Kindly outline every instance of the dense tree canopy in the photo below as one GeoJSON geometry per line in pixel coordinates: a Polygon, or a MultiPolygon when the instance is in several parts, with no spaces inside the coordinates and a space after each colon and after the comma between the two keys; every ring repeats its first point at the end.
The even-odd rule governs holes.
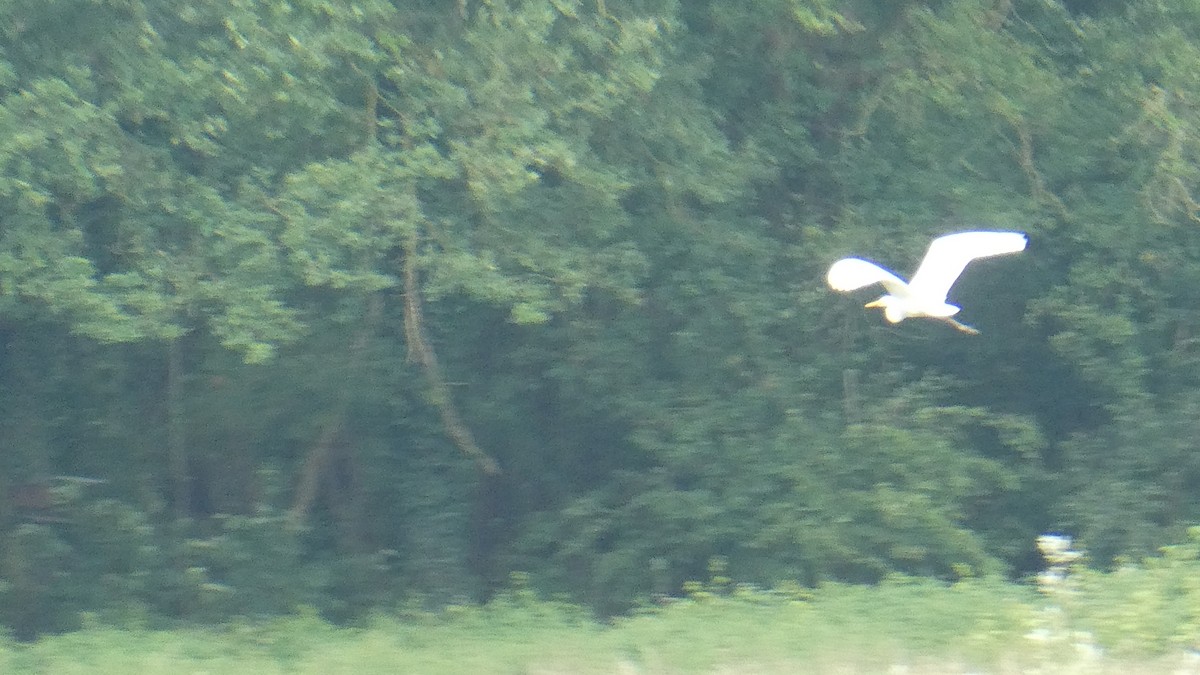
{"type": "Polygon", "coordinates": [[[749,3],[668,0],[246,1],[37,0],[5,3],[0,21],[0,617],[21,636],[73,626],[79,611],[204,619],[314,607],[339,620],[402,602],[485,598],[519,570],[537,586],[612,613],[706,575],[714,562],[738,582],[874,581],[896,571],[941,577],[1029,571],[1035,534],[1056,529],[1077,535],[1099,565],[1155,550],[1200,520],[1200,457],[1193,448],[1200,400],[1200,193],[1200,13],[1187,2],[757,0],[749,3]],[[918,320],[891,327],[821,283],[829,262],[852,252],[904,271],[936,234],[979,227],[1027,231],[1031,244],[1022,257],[978,263],[958,286],[978,338],[918,320]]]}

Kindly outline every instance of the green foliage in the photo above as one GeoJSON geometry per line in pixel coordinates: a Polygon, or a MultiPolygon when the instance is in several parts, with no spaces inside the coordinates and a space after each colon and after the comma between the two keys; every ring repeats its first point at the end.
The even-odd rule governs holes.
{"type": "Polygon", "coordinates": [[[1094,633],[1102,644],[1109,645],[1115,653],[1167,653],[1192,647],[1200,637],[1200,615],[1197,611],[1197,601],[1200,597],[1200,586],[1197,582],[1197,572],[1200,568],[1200,530],[1192,527],[1185,543],[1164,546],[1158,555],[1144,559],[1137,565],[1126,563],[1107,575],[1089,570],[1079,570],[1077,583],[1086,590],[1078,599],[1072,599],[1068,609],[1075,621],[1094,633]]]}
{"type": "Polygon", "coordinates": [[[70,594],[77,589],[61,582],[69,575],[71,549],[49,527],[34,525],[22,525],[6,533],[4,544],[5,557],[3,575],[4,621],[20,639],[29,639],[43,632],[74,629],[79,627],[77,619],[71,612],[70,594]]]}
{"type": "Polygon", "coordinates": [[[732,585],[689,586],[707,575],[756,583],[882,582],[898,573],[951,581],[1031,569],[1031,536],[1052,526],[1075,533],[1101,567],[1156,551],[1200,519],[1194,456],[1200,251],[1197,241],[1196,11],[1186,3],[910,2],[587,0],[390,3],[52,0],[0,6],[0,580],[0,620],[22,638],[81,625],[81,614],[127,623],[285,614],[303,606],[342,623],[402,602],[457,605],[500,592],[513,569],[528,570],[528,587],[481,611],[533,612],[528,589],[552,590],[607,615],[678,594],[743,611],[732,585]],[[974,341],[916,321],[887,327],[820,283],[831,259],[854,253],[900,267],[918,258],[932,235],[967,227],[1027,230],[1032,245],[1018,260],[974,265],[952,296],[984,334],[974,341]],[[484,480],[455,451],[466,428],[503,469],[484,480]],[[47,505],[30,496],[64,478],[99,487],[47,505]],[[448,392],[428,387],[433,353],[448,392]]]}
{"type": "Polygon", "coordinates": [[[1089,550],[1097,563],[1108,564],[1119,558],[1152,554],[1166,542],[1180,540],[1189,524],[1200,518],[1193,503],[1184,498],[1200,475],[1191,443],[1186,441],[1195,423],[1195,400],[1180,398],[1165,409],[1138,406],[1121,412],[1119,425],[1104,435],[1097,434],[1081,435],[1062,446],[1070,469],[1065,472],[1072,495],[1064,501],[1064,519],[1080,536],[1082,545],[1089,550]]]}
{"type": "MultiPolygon", "coordinates": [[[[182,667],[237,673],[335,673],[385,669],[430,673],[455,673],[467,669],[603,673],[635,668],[667,673],[748,670],[767,673],[914,670],[924,672],[1085,670],[1089,672],[1167,671],[1186,666],[1185,644],[1162,638],[1180,634],[1169,613],[1152,614],[1145,601],[1170,587],[1150,568],[1127,571],[1137,582],[1121,574],[1093,574],[1080,585],[1071,612],[1082,620],[1096,618],[1091,609],[1116,606],[1159,619],[1142,625],[1130,615],[1107,612],[1111,628],[1098,631],[1100,654],[1048,650],[1029,635],[1044,602],[1031,589],[988,578],[947,584],[897,576],[876,587],[831,584],[798,596],[784,589],[765,590],[742,586],[680,600],[604,626],[584,617],[577,608],[533,597],[518,585],[484,607],[454,605],[436,613],[412,610],[399,617],[378,616],[360,629],[335,628],[309,613],[262,622],[237,622],[221,629],[158,631],[93,628],[22,647],[0,640],[0,665],[7,672],[175,672],[182,667]]],[[[1195,559],[1169,562],[1179,580],[1195,559]]],[[[1183,609],[1187,599],[1171,605],[1183,609]]]]}
{"type": "Polygon", "coordinates": [[[22,524],[7,533],[0,575],[0,596],[4,607],[3,620],[23,640],[45,632],[79,629],[83,611],[105,620],[126,625],[141,625],[163,592],[165,562],[161,540],[141,512],[115,500],[86,501],[69,485],[57,488],[55,498],[63,510],[62,522],[22,524]]]}
{"type": "Polygon", "coordinates": [[[1018,475],[998,461],[964,451],[969,438],[991,435],[993,446],[1027,461],[1036,459],[1045,442],[1026,419],[992,415],[980,409],[929,405],[928,392],[915,387],[871,408],[869,418],[835,435],[788,416],[773,440],[729,435],[729,412],[715,406],[693,412],[674,410],[672,431],[691,435],[676,439],[656,438],[645,446],[661,463],[639,472],[621,471],[602,488],[571,500],[565,509],[536,520],[523,542],[518,567],[572,576],[548,576],[552,589],[578,589],[603,612],[623,609],[622,604],[649,593],[675,594],[684,580],[695,577],[713,555],[725,556],[735,577],[764,582],[786,578],[812,583],[833,579],[876,581],[895,571],[949,577],[993,573],[1002,567],[972,526],[985,530],[1007,524],[989,509],[1019,487],[1018,475]]]}
{"type": "Polygon", "coordinates": [[[252,516],[226,516],[215,519],[213,535],[188,541],[181,553],[184,569],[181,580],[186,614],[202,620],[231,616],[266,616],[290,613],[303,606],[313,604],[322,580],[303,560],[299,534],[281,514],[264,513],[252,516]]]}

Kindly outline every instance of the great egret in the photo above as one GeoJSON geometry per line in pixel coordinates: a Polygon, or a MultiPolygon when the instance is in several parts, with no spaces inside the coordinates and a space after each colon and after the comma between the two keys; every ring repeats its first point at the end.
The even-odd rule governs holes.
{"type": "Polygon", "coordinates": [[[859,258],[846,258],[833,263],[827,275],[827,282],[834,290],[847,292],[880,282],[888,292],[875,301],[865,304],[866,308],[883,308],[886,319],[893,324],[910,317],[927,317],[945,321],[965,333],[978,334],[977,330],[952,318],[961,308],[945,302],[949,290],[969,262],[975,259],[1023,251],[1027,241],[1024,234],[1016,232],[970,231],[943,236],[933,240],[921,264],[908,283],[876,264],[859,258]]]}

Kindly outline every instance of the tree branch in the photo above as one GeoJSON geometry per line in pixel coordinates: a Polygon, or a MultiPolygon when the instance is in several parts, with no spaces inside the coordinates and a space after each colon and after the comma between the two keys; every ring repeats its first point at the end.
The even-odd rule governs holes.
{"type": "Polygon", "coordinates": [[[449,437],[464,454],[473,459],[484,473],[491,475],[501,473],[498,464],[478,446],[471,433],[457,412],[435,354],[425,336],[416,267],[416,254],[418,234],[414,230],[405,243],[404,274],[404,325],[409,361],[416,360],[422,365],[429,387],[432,401],[438,409],[445,429],[449,437]]]}

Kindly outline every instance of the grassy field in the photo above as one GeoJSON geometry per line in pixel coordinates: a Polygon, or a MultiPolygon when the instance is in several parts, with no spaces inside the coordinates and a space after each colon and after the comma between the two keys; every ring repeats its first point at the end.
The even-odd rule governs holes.
{"type": "Polygon", "coordinates": [[[600,623],[570,605],[540,600],[528,591],[516,590],[485,606],[452,607],[436,613],[409,612],[377,617],[358,628],[336,628],[311,614],[210,628],[183,628],[167,631],[96,626],[26,644],[0,640],[0,673],[90,674],[287,674],[449,673],[577,674],[623,673],[1200,673],[1200,658],[1194,650],[1200,631],[1200,580],[1195,561],[1187,559],[1107,574],[1073,574],[1070,584],[1045,587],[978,578],[947,585],[925,580],[896,579],[874,587],[832,585],[813,590],[798,588],[766,591],[726,586],[694,589],[693,595],[612,623],[600,623]]]}

